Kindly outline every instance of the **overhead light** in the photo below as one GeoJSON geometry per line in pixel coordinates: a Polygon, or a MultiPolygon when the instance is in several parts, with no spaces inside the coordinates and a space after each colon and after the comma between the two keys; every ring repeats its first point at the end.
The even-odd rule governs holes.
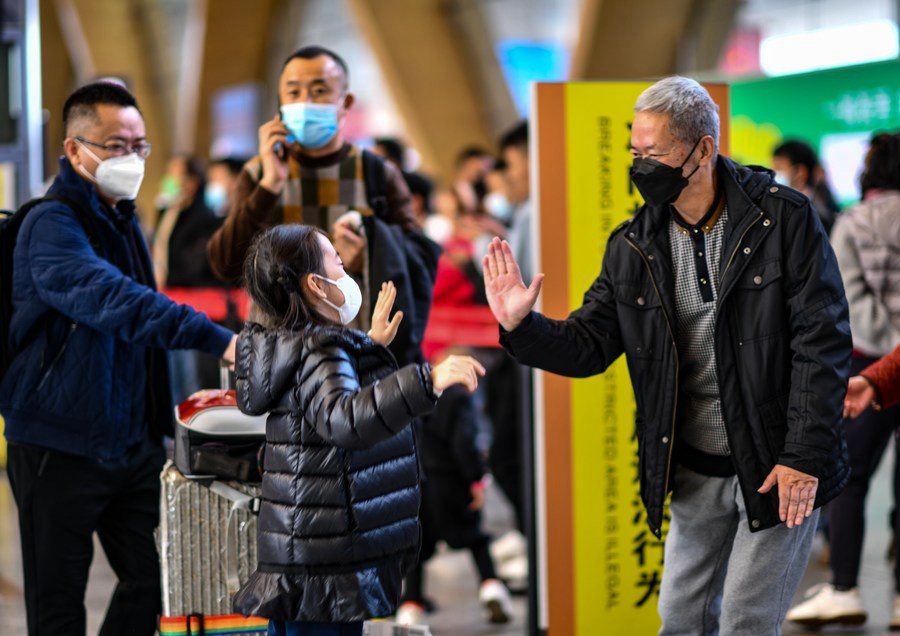
{"type": "Polygon", "coordinates": [[[867,22],[819,29],[792,34],[764,37],[760,44],[760,65],[764,72],[771,76],[787,75],[829,68],[833,68],[896,58],[900,52],[897,24],[891,20],[878,20],[867,22]]]}

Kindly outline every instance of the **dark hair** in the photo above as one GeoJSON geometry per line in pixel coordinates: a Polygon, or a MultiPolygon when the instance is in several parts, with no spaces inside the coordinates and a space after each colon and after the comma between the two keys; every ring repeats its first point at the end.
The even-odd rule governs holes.
{"type": "Polygon", "coordinates": [[[404,149],[403,145],[397,138],[377,138],[374,140],[374,144],[382,148],[389,159],[402,168],[404,161],[404,149]]]}
{"type": "Polygon", "coordinates": [[[344,59],[339,55],[330,49],[317,45],[309,45],[300,48],[291,53],[285,60],[281,68],[282,73],[286,67],[293,59],[305,59],[310,60],[321,56],[325,56],[330,58],[339,65],[342,70],[344,77],[344,83],[343,83],[345,90],[349,85],[349,69],[344,59]]]}
{"type": "Polygon", "coordinates": [[[179,154],[174,157],[183,163],[186,176],[196,182],[198,186],[198,191],[202,191],[206,184],[206,163],[202,158],[195,155],[185,154],[179,154]]]}
{"type": "Polygon", "coordinates": [[[870,141],[870,146],[866,156],[864,169],[860,180],[863,194],[873,189],[883,189],[900,190],[900,135],[882,132],[874,135],[870,141]]]}
{"type": "Polygon", "coordinates": [[[499,150],[502,154],[506,149],[515,147],[516,148],[524,149],[528,147],[529,139],[528,122],[523,120],[510,129],[500,137],[499,150]]]}
{"type": "Polygon", "coordinates": [[[461,166],[462,164],[470,159],[477,158],[482,158],[490,156],[490,152],[479,146],[467,146],[458,153],[456,159],[456,167],[461,166]]]}
{"type": "Polygon", "coordinates": [[[414,173],[404,173],[403,176],[411,194],[420,196],[423,200],[423,207],[426,212],[431,213],[431,197],[434,187],[432,181],[422,175],[414,173]]]}
{"type": "Polygon", "coordinates": [[[796,139],[786,141],[773,150],[773,156],[786,158],[793,165],[800,165],[806,167],[807,171],[806,183],[804,185],[809,186],[815,184],[816,180],[816,171],[820,163],[815,150],[807,143],[796,139]]]}
{"type": "Polygon", "coordinates": [[[324,275],[324,258],[318,237],[325,234],[313,226],[298,224],[282,224],[271,228],[257,235],[247,252],[243,273],[245,289],[258,307],[270,321],[269,327],[293,329],[312,324],[330,324],[314,308],[301,290],[302,280],[309,273],[324,275]]]}
{"type": "Polygon", "coordinates": [[[210,161],[210,167],[218,165],[222,165],[229,171],[232,176],[238,176],[247,160],[244,159],[232,157],[224,157],[210,161]]]}
{"type": "Polygon", "coordinates": [[[75,119],[88,118],[95,124],[99,123],[99,119],[96,113],[96,104],[107,104],[125,107],[133,107],[140,112],[138,104],[133,95],[121,85],[106,80],[85,85],[75,90],[67,99],[63,108],[63,118],[64,134],[69,137],[69,130],[75,119]]]}

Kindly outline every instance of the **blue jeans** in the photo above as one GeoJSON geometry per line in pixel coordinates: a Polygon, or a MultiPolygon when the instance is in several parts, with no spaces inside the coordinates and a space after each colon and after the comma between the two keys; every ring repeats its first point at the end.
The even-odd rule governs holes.
{"type": "Polygon", "coordinates": [[[665,562],[658,607],[663,624],[660,636],[780,636],[785,615],[807,565],[819,514],[818,509],[798,527],[789,530],[784,523],[756,532],[750,532],[745,503],[736,477],[710,477],[698,474],[679,465],[675,470],[674,487],[670,508],[671,522],[665,546],[665,562]]]}
{"type": "Polygon", "coordinates": [[[299,622],[280,622],[269,620],[268,636],[362,636],[363,630],[363,622],[341,623],[299,622]]]}

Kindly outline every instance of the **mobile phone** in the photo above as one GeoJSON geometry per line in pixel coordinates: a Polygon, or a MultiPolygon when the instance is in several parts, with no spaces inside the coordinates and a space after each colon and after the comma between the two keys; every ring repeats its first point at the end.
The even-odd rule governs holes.
{"type": "MultiPolygon", "coordinates": [[[[282,161],[287,161],[288,151],[287,146],[283,143],[279,141],[274,144],[273,149],[277,157],[282,161]]],[[[289,144],[295,143],[296,139],[293,134],[288,134],[285,141],[289,144]]]]}

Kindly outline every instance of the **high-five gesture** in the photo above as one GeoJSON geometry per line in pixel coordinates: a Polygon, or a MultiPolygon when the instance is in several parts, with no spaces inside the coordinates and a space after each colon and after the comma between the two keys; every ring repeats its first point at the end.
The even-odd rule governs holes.
{"type": "Polygon", "coordinates": [[[390,314],[396,298],[396,288],[392,281],[382,284],[372,316],[372,326],[368,334],[376,343],[386,346],[390,345],[396,335],[403,316],[403,311],[397,311],[391,319],[390,314]]]}
{"type": "Polygon", "coordinates": [[[488,251],[483,260],[484,277],[487,299],[492,312],[504,329],[510,331],[519,325],[532,309],[540,292],[544,274],[537,274],[530,285],[526,287],[518,265],[507,242],[495,237],[489,245],[488,251]]]}

